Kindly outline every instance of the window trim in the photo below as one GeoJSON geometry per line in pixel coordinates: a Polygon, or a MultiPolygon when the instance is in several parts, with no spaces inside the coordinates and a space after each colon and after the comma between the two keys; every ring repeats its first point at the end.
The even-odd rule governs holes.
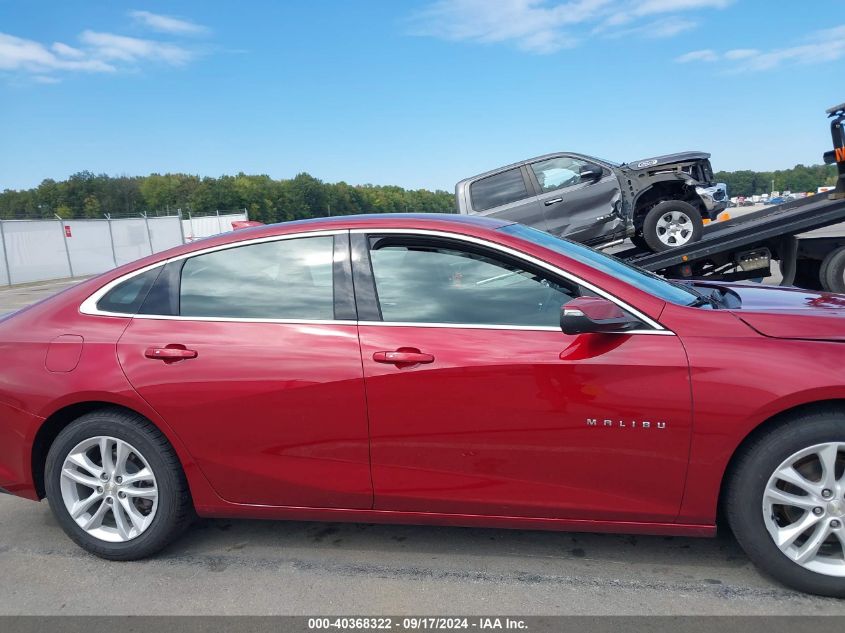
{"type": "MultiPolygon", "coordinates": [[[[267,318],[192,316],[122,313],[100,310],[97,306],[99,300],[118,285],[153,269],[201,255],[250,245],[294,239],[330,236],[347,236],[347,240],[335,239],[333,253],[334,260],[333,271],[333,285],[351,285],[351,270],[342,261],[338,262],[337,257],[343,253],[348,261],[348,229],[301,232],[239,241],[189,252],[166,259],[130,272],[109,282],[90,295],[80,304],[79,311],[84,315],[157,320],[263,323],[320,324],[356,325],[357,321],[353,319],[277,319],[267,318]],[[349,271],[349,279],[345,273],[349,271]]],[[[336,288],[333,293],[333,303],[336,315],[338,310],[338,295],[348,301],[350,291],[343,289],[339,293],[336,288]]],[[[344,311],[348,313],[348,305],[344,311]]]]}
{"type": "MultiPolygon", "coordinates": [[[[363,235],[366,244],[370,238],[386,234],[396,234],[412,236],[439,237],[484,247],[491,250],[500,252],[534,267],[542,269],[582,286],[617,305],[639,319],[651,329],[639,329],[619,332],[625,334],[666,335],[675,336],[674,332],[668,329],[656,320],[646,315],[618,297],[579,277],[537,258],[512,248],[483,239],[447,231],[423,229],[351,229],[351,237],[354,243],[357,236],[363,235]]],[[[387,326],[394,327],[420,327],[541,331],[560,331],[560,327],[548,326],[530,326],[457,323],[393,322],[360,318],[364,314],[373,312],[358,303],[359,325],[387,326]]],[[[353,258],[353,271],[362,266],[369,268],[368,277],[373,280],[373,288],[375,292],[374,281],[368,249],[366,258],[360,256],[353,258]]]]}

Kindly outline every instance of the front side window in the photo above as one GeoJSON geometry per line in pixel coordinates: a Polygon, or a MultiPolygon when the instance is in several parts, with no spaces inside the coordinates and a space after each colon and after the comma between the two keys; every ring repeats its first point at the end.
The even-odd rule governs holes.
{"type": "Polygon", "coordinates": [[[334,318],[332,261],[334,239],[331,235],[274,241],[231,248],[192,257],[186,260],[182,269],[179,298],[181,316],[270,319],[330,320],[334,318]]]}
{"type": "Polygon", "coordinates": [[[581,183],[580,169],[588,163],[578,159],[566,157],[557,157],[531,164],[531,168],[534,173],[543,192],[551,191],[575,185],[581,183]]]}
{"type": "Polygon", "coordinates": [[[471,184],[470,191],[474,211],[482,211],[521,200],[529,197],[529,193],[524,182],[520,168],[516,168],[481,179],[471,184]]]}
{"type": "Polygon", "coordinates": [[[520,224],[511,224],[497,230],[521,238],[581,262],[663,300],[678,305],[691,305],[701,296],[682,285],[665,279],[655,274],[630,265],[617,258],[590,248],[520,224]]]}
{"type": "Polygon", "coordinates": [[[549,275],[523,267],[520,263],[455,244],[421,239],[385,237],[371,239],[371,262],[383,320],[389,322],[444,323],[460,324],[559,327],[561,305],[578,296],[591,293],[568,281],[554,279],[549,275]]]}

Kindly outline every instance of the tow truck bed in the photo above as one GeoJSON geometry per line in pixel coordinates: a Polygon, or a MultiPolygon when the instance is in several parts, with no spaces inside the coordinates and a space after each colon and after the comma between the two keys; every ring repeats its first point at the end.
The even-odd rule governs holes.
{"type": "Polygon", "coordinates": [[[652,253],[634,248],[615,253],[619,257],[632,264],[648,270],[678,277],[703,276],[717,275],[721,278],[745,278],[761,276],[760,271],[725,274],[719,271],[730,263],[739,264],[739,256],[761,249],[767,249],[773,258],[788,261],[791,253],[793,260],[797,250],[797,235],[822,228],[845,222],[845,199],[831,199],[824,193],[768,208],[705,227],[700,241],[659,253],[652,253]]]}

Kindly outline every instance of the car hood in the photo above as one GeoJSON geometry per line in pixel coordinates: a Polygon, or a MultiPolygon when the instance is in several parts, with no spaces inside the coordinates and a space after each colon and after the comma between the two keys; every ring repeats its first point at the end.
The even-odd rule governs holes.
{"type": "Polygon", "coordinates": [[[681,163],[709,159],[710,153],[695,151],[688,151],[647,158],[629,162],[623,165],[623,169],[634,171],[652,169],[657,166],[681,163]]]}
{"type": "Polygon", "coordinates": [[[720,289],[736,294],[741,302],[741,306],[728,308],[740,319],[762,335],[775,338],[815,340],[845,341],[845,295],[811,291],[802,289],[767,286],[760,284],[717,284],[720,289]]]}

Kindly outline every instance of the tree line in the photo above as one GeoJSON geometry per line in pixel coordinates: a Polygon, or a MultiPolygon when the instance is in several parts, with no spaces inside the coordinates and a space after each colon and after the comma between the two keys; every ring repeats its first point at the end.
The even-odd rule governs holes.
{"type": "Polygon", "coordinates": [[[837,171],[835,165],[817,165],[807,166],[799,164],[790,169],[760,172],[749,170],[744,170],[729,172],[722,171],[714,173],[715,181],[727,183],[728,194],[732,197],[737,196],[749,196],[757,194],[769,193],[773,191],[816,192],[818,187],[831,185],[835,184],[837,171]]]}
{"type": "Polygon", "coordinates": [[[222,210],[247,209],[250,219],[268,223],[312,217],[363,213],[408,212],[455,212],[454,195],[447,191],[409,190],[397,186],[351,185],[344,182],[326,183],[303,172],[291,179],[275,180],[266,175],[248,175],[243,173],[215,178],[184,174],[153,174],[141,177],[111,176],[82,171],[63,181],[45,180],[35,188],[24,190],[5,190],[0,193],[0,219],[67,218],[102,218],[106,213],[116,216],[145,213],[155,215],[182,213],[200,215],[222,210]]]}
{"type": "MultiPolygon", "coordinates": [[[[108,213],[116,216],[145,213],[153,215],[182,213],[200,215],[222,210],[247,209],[250,218],[266,223],[329,215],[395,212],[455,212],[454,195],[448,191],[408,190],[398,186],[350,185],[344,182],[326,183],[303,172],[291,179],[273,179],[266,175],[225,175],[217,178],[183,174],[152,174],[148,176],[111,176],[82,171],[62,181],[47,179],[36,187],[24,190],[5,190],[0,193],[0,219],[69,218],[101,218],[108,213]]],[[[715,181],[727,183],[729,196],[745,196],[783,190],[815,192],[818,186],[833,185],[837,179],[834,165],[799,165],[790,169],[762,172],[747,170],[715,173],[715,181]]]]}

